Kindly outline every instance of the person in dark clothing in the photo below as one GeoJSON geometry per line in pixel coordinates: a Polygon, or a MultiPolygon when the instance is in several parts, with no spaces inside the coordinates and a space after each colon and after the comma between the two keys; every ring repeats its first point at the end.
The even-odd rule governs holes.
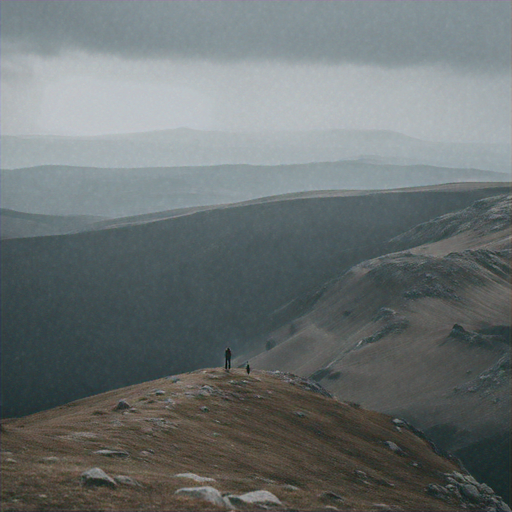
{"type": "Polygon", "coordinates": [[[250,374],[250,370],[251,372],[249,362],[247,362],[246,367],[247,374],[250,374]]]}
{"type": "Polygon", "coordinates": [[[231,368],[231,351],[229,347],[225,349],[225,369],[227,370],[231,368]]]}

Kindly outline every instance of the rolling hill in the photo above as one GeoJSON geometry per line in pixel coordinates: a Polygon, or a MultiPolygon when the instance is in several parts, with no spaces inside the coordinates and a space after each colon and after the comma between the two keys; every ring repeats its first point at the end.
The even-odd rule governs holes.
{"type": "Polygon", "coordinates": [[[87,216],[64,216],[33,214],[0,208],[0,236],[2,239],[13,238],[21,238],[39,236],[45,236],[61,234],[67,234],[90,229],[92,224],[102,221],[103,217],[87,216]]]}
{"type": "Polygon", "coordinates": [[[504,512],[507,507],[491,488],[478,482],[461,468],[456,460],[444,457],[421,433],[400,420],[335,400],[316,383],[288,374],[233,370],[229,373],[219,368],[210,368],[115,390],[22,418],[2,421],[2,510],[21,511],[61,510],[185,511],[192,510],[271,510],[424,511],[446,511],[481,510],[486,506],[504,512]]]}
{"type": "Polygon", "coordinates": [[[464,182],[504,182],[510,180],[510,173],[474,169],[419,165],[401,165],[361,160],[268,166],[256,165],[225,165],[194,167],[97,168],[54,165],[1,171],[1,207],[22,212],[51,215],[92,215],[108,217],[125,217],[191,207],[218,205],[284,194],[329,190],[364,190],[389,189],[464,182]]]}
{"type": "Polygon", "coordinates": [[[2,400],[4,416],[24,415],[107,390],[217,363],[227,342],[237,354],[262,348],[269,333],[296,314],[295,310],[280,309],[289,302],[306,307],[313,290],[358,263],[388,252],[390,239],[434,217],[464,208],[478,199],[509,190],[499,185],[472,184],[425,189],[349,195],[330,193],[223,207],[146,222],[69,235],[3,240],[1,247],[1,272],[2,400]]]}
{"type": "MultiPolygon", "coordinates": [[[[461,457],[471,471],[510,498],[511,375],[510,371],[511,327],[511,195],[501,195],[480,200],[465,209],[430,220],[394,238],[390,245],[390,253],[360,263],[325,285],[314,294],[314,302],[268,337],[267,348],[250,360],[255,368],[288,371],[314,378],[341,399],[361,403],[364,407],[402,417],[423,429],[442,447],[461,457]]],[[[291,303],[288,310],[299,307],[291,303]]]]}

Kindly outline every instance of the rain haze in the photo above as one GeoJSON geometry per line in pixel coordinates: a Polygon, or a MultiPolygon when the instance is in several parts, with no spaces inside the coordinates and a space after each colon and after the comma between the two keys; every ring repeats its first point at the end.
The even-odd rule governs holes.
{"type": "Polygon", "coordinates": [[[267,2],[179,1],[167,2],[39,1],[1,0],[1,134],[94,135],[150,131],[186,127],[196,129],[234,132],[337,129],[388,130],[432,141],[510,143],[510,92],[511,2],[492,1],[428,2],[275,1],[267,2]]]}

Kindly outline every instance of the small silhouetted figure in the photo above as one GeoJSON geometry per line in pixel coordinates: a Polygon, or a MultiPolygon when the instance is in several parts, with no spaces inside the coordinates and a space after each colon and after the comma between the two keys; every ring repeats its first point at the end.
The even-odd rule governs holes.
{"type": "Polygon", "coordinates": [[[251,369],[250,368],[249,362],[247,362],[246,367],[247,374],[250,374],[251,369]]]}
{"type": "Polygon", "coordinates": [[[231,351],[229,347],[225,349],[225,368],[226,370],[231,368],[231,351]]]}

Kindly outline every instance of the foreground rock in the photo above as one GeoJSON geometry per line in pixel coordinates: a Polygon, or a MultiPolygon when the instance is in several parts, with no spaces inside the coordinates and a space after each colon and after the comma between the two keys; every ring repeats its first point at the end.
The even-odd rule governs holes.
{"type": "Polygon", "coordinates": [[[81,481],[82,485],[90,487],[99,486],[105,486],[111,488],[115,488],[117,485],[114,479],[107,475],[102,469],[96,467],[88,470],[81,474],[81,481]]]}
{"type": "Polygon", "coordinates": [[[176,495],[189,497],[199,499],[205,500],[218,506],[223,507],[227,505],[222,496],[218,490],[210,486],[206,486],[202,487],[184,488],[178,489],[175,493],[176,495]]]}
{"type": "Polygon", "coordinates": [[[233,495],[229,495],[226,497],[232,505],[236,506],[237,505],[247,504],[269,506],[282,506],[281,502],[275,495],[268,491],[264,490],[257,490],[239,496],[233,495]]]}

